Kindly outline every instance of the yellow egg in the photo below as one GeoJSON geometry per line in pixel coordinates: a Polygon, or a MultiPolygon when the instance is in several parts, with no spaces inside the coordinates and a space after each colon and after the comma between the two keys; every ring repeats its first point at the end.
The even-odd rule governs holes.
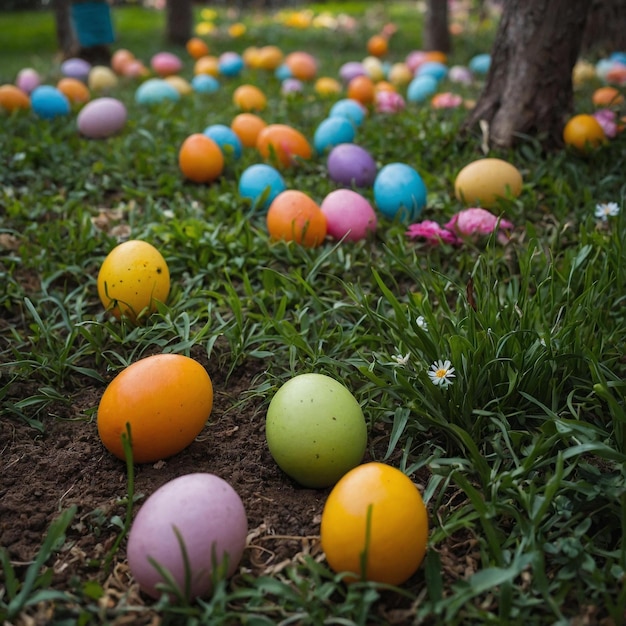
{"type": "Polygon", "coordinates": [[[177,92],[181,95],[187,95],[191,93],[193,89],[190,83],[185,79],[177,75],[172,75],[165,77],[165,81],[175,88],[177,92]]]}
{"type": "Polygon", "coordinates": [[[365,71],[371,79],[375,82],[383,80],[385,76],[385,70],[382,63],[378,57],[372,56],[368,56],[363,59],[362,64],[365,71]]]}
{"type": "Polygon", "coordinates": [[[388,78],[389,82],[396,86],[404,86],[411,82],[413,78],[413,74],[408,66],[404,63],[393,63],[389,70],[388,78]]]}
{"type": "Polygon", "coordinates": [[[88,86],[91,91],[102,91],[111,89],[116,87],[118,83],[118,77],[108,66],[93,66],[89,73],[88,80],[88,86]]]}
{"type": "Polygon", "coordinates": [[[100,268],[97,279],[97,288],[100,299],[106,310],[119,319],[123,315],[135,323],[139,317],[156,310],[156,302],[166,303],[170,288],[170,277],[168,265],[159,251],[147,242],[139,240],[130,240],[116,246],[105,259],[100,268]]]}
{"type": "Polygon", "coordinates": [[[467,206],[477,206],[488,208],[496,205],[499,198],[516,197],[520,194],[522,187],[522,176],[517,168],[504,160],[496,158],[484,158],[472,162],[465,166],[458,174],[455,181],[455,196],[467,206]]]}
{"type": "Polygon", "coordinates": [[[323,96],[328,95],[337,94],[341,92],[342,87],[340,83],[335,79],[330,77],[320,77],[315,83],[315,92],[323,96]]]}

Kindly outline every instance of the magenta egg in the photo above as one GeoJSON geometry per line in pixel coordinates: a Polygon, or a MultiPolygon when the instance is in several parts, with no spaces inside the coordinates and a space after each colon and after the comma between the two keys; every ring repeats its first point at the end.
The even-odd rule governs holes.
{"type": "Polygon", "coordinates": [[[335,182],[342,185],[350,187],[354,186],[363,188],[371,186],[375,179],[377,172],[377,166],[375,160],[368,151],[358,145],[350,143],[343,143],[334,147],[329,154],[327,161],[328,172],[331,179],[335,182]]]}
{"type": "Polygon", "coordinates": [[[150,63],[153,70],[161,76],[168,76],[180,72],[183,66],[182,62],[178,56],[169,52],[159,52],[152,56],[150,63]]]}
{"type": "Polygon", "coordinates": [[[212,580],[214,567],[224,567],[224,576],[229,577],[236,571],[245,549],[248,523],[245,510],[241,498],[230,484],[218,476],[207,473],[193,473],[180,476],[166,483],[149,496],[139,510],[132,524],[128,539],[127,550],[128,564],[133,576],[143,591],[153,597],[159,597],[160,593],[156,586],[165,581],[153,563],[167,570],[182,590],[188,589],[188,600],[209,595],[212,590],[212,580]]]}
{"type": "Polygon", "coordinates": [[[356,241],[366,238],[368,234],[375,231],[377,226],[377,218],[374,209],[366,199],[355,191],[348,189],[338,189],[328,194],[319,206],[327,219],[327,234],[335,239],[341,239],[356,241]]]}

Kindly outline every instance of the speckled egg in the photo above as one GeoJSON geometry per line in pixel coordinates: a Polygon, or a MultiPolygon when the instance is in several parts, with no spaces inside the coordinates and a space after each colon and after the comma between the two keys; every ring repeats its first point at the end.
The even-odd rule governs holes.
{"type": "Polygon", "coordinates": [[[114,98],[106,97],[102,97],[94,100],[86,104],[81,110],[77,117],[77,124],[79,132],[86,137],[91,138],[104,138],[109,137],[118,133],[123,129],[127,119],[127,111],[125,105],[120,101],[114,98]]]}
{"type": "Polygon", "coordinates": [[[327,163],[328,172],[331,179],[335,182],[345,186],[368,187],[372,185],[376,177],[377,171],[377,166],[375,161],[371,154],[361,146],[351,143],[344,143],[336,146],[331,150],[328,156],[327,163]]]}

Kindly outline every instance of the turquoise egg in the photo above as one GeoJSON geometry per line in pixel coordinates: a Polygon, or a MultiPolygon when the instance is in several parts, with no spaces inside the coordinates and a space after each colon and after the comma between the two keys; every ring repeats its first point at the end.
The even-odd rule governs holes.
{"type": "Polygon", "coordinates": [[[40,118],[47,119],[51,119],[59,116],[68,115],[70,112],[70,104],[67,97],[55,87],[48,85],[42,85],[35,88],[31,94],[31,105],[32,109],[40,118]]]}
{"type": "Polygon", "coordinates": [[[319,125],[314,133],[313,142],[316,151],[320,154],[324,153],[327,149],[345,143],[352,143],[355,136],[355,126],[347,117],[337,116],[325,118],[319,125]]]}
{"type": "Polygon", "coordinates": [[[438,87],[438,82],[435,77],[428,75],[416,76],[409,84],[407,88],[407,101],[412,102],[421,102],[425,100],[436,92],[438,87]]]}
{"type": "Polygon", "coordinates": [[[181,99],[180,93],[169,83],[163,79],[152,78],[147,80],[138,87],[135,93],[135,99],[138,104],[154,104],[163,102],[167,100],[176,102],[181,99]]]}
{"type": "Polygon", "coordinates": [[[237,77],[242,71],[245,64],[243,59],[237,52],[225,52],[218,58],[218,68],[221,75],[229,77],[237,77]]]}
{"type": "Polygon", "coordinates": [[[337,116],[347,118],[357,127],[361,126],[366,116],[366,109],[358,101],[347,98],[338,101],[332,106],[329,113],[329,117],[333,117],[337,116]]]}
{"type": "Polygon", "coordinates": [[[275,76],[278,80],[282,81],[293,77],[291,70],[286,63],[282,63],[275,71],[275,76]]]}
{"type": "Polygon", "coordinates": [[[491,63],[491,55],[488,53],[483,53],[475,56],[470,60],[468,66],[471,71],[475,74],[480,75],[485,75],[489,70],[491,63]]]}
{"type": "Polygon", "coordinates": [[[191,80],[191,85],[194,90],[199,93],[208,94],[216,92],[219,88],[220,85],[217,79],[212,76],[205,74],[198,74],[191,80]]]}
{"type": "Polygon", "coordinates": [[[237,134],[228,126],[221,124],[213,124],[204,129],[203,134],[210,138],[218,144],[225,158],[231,157],[235,159],[240,159],[242,152],[242,144],[237,134]]]}
{"type": "Polygon", "coordinates": [[[426,203],[427,189],[422,179],[416,170],[407,164],[403,163],[391,163],[383,167],[378,173],[373,185],[374,199],[377,208],[387,217],[391,219],[398,219],[403,222],[414,221],[421,213],[426,203]]]}
{"type": "Polygon", "coordinates": [[[271,166],[266,164],[256,164],[247,168],[242,174],[239,180],[238,188],[240,196],[251,201],[254,208],[259,208],[263,210],[267,210],[274,199],[282,192],[286,190],[286,185],[284,180],[278,170],[271,166]]]}
{"type": "Polygon", "coordinates": [[[446,77],[448,71],[448,67],[443,63],[435,61],[428,61],[421,64],[417,69],[416,76],[431,76],[439,81],[446,77]]]}

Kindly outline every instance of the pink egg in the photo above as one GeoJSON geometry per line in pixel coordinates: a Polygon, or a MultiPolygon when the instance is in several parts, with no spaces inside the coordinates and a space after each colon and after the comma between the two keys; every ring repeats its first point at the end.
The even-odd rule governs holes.
{"type": "Polygon", "coordinates": [[[24,68],[18,72],[16,80],[16,86],[27,94],[29,94],[37,87],[41,84],[41,79],[37,71],[31,68],[24,68]]]}
{"type": "Polygon", "coordinates": [[[212,574],[214,566],[224,566],[226,577],[231,576],[236,571],[245,549],[247,533],[247,517],[242,500],[230,484],[218,476],[207,473],[193,473],[180,476],[166,483],[154,492],[142,505],[134,520],[128,537],[127,552],[128,564],[133,576],[143,591],[153,597],[159,597],[160,593],[156,586],[164,581],[161,575],[151,562],[156,562],[168,571],[182,590],[186,588],[186,571],[181,542],[184,544],[190,574],[188,600],[209,595],[213,585],[212,574]]]}
{"type": "Polygon", "coordinates": [[[106,97],[102,97],[91,101],[83,107],[77,117],[77,124],[79,132],[83,135],[89,138],[105,138],[113,135],[121,131],[126,122],[127,116],[127,111],[125,105],[120,101],[114,98],[106,97]]]}
{"type": "Polygon", "coordinates": [[[180,72],[183,66],[182,62],[179,57],[172,53],[168,52],[159,52],[152,57],[150,62],[153,70],[161,76],[168,76],[180,72]]]}
{"type": "Polygon", "coordinates": [[[328,194],[320,206],[327,220],[327,232],[332,238],[354,241],[366,238],[370,232],[374,232],[377,226],[377,218],[374,209],[366,199],[356,192],[348,189],[338,189],[328,194]]]}

